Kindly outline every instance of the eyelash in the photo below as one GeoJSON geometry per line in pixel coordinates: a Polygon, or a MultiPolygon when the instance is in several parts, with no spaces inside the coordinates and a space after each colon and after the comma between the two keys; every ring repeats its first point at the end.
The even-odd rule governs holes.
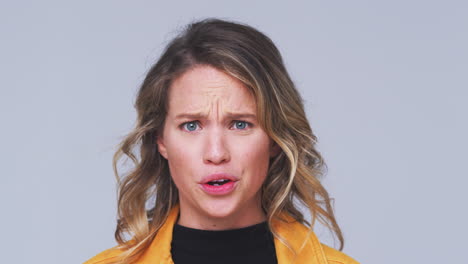
{"type": "MultiPolygon", "coordinates": [[[[252,123],[246,121],[240,120],[233,120],[231,123],[231,127],[235,125],[236,123],[241,122],[246,124],[246,128],[242,129],[237,129],[240,130],[245,130],[252,127],[253,126],[252,123]]],[[[185,122],[180,125],[180,128],[184,130],[189,132],[193,132],[194,131],[187,130],[185,127],[186,125],[191,123],[195,123],[199,126],[200,126],[200,122],[198,121],[188,121],[190,122],[185,122]]]]}

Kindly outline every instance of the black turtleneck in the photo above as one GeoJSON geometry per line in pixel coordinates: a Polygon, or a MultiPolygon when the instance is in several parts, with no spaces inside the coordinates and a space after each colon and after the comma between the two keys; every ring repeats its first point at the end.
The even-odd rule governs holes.
{"type": "Polygon", "coordinates": [[[212,264],[210,263],[236,264],[265,263],[263,264],[277,263],[273,237],[268,227],[267,222],[263,222],[258,224],[238,229],[217,231],[213,231],[194,229],[175,224],[173,231],[173,236],[171,244],[171,250],[172,258],[175,264],[197,263],[212,264]]]}

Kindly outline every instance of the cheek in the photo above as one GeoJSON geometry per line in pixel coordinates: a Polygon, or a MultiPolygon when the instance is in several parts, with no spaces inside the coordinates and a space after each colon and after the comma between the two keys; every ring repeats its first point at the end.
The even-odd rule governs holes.
{"type": "Polygon", "coordinates": [[[197,157],[196,149],[193,144],[187,144],[179,139],[177,140],[169,140],[170,143],[166,145],[167,147],[169,169],[172,177],[177,187],[181,187],[182,186],[190,181],[194,171],[198,171],[194,163],[198,160],[197,157]]]}
{"type": "Polygon", "coordinates": [[[261,185],[265,179],[268,171],[269,161],[269,144],[268,140],[262,139],[263,140],[258,140],[256,144],[252,144],[253,147],[248,149],[242,156],[243,162],[247,165],[246,168],[249,172],[252,178],[251,181],[257,185],[261,185]]]}
{"type": "Polygon", "coordinates": [[[168,160],[173,163],[177,163],[182,164],[187,161],[194,157],[197,153],[197,147],[195,143],[189,138],[178,136],[177,132],[172,132],[174,133],[170,133],[166,141],[166,145],[168,156],[168,160]]]}

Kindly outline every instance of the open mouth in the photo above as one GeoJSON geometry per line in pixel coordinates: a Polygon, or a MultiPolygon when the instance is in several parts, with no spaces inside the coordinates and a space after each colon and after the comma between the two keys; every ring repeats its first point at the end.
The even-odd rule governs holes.
{"type": "Polygon", "coordinates": [[[229,182],[231,182],[231,180],[225,179],[222,179],[218,180],[214,180],[206,183],[212,186],[221,186],[229,182]]]}
{"type": "Polygon", "coordinates": [[[213,174],[206,177],[203,180],[200,184],[200,186],[203,190],[205,192],[209,195],[215,195],[213,196],[222,195],[226,195],[232,193],[235,189],[239,180],[237,177],[227,174],[221,173],[213,174]]]}

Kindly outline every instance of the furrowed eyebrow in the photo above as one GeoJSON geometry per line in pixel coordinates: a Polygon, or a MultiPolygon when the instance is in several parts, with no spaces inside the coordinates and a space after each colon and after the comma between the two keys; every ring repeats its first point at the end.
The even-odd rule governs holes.
{"type": "Polygon", "coordinates": [[[227,113],[227,117],[228,117],[232,119],[251,119],[255,120],[257,119],[255,114],[247,113],[227,113]]]}
{"type": "MultiPolygon", "coordinates": [[[[206,119],[207,115],[202,113],[183,113],[176,115],[175,119],[206,119]]],[[[229,112],[225,114],[227,115],[226,116],[231,119],[244,119],[246,118],[255,120],[257,119],[255,114],[247,113],[235,113],[229,112]]]]}
{"type": "Polygon", "coordinates": [[[177,115],[176,115],[175,119],[202,119],[206,118],[207,115],[200,113],[182,113],[177,115]]]}

